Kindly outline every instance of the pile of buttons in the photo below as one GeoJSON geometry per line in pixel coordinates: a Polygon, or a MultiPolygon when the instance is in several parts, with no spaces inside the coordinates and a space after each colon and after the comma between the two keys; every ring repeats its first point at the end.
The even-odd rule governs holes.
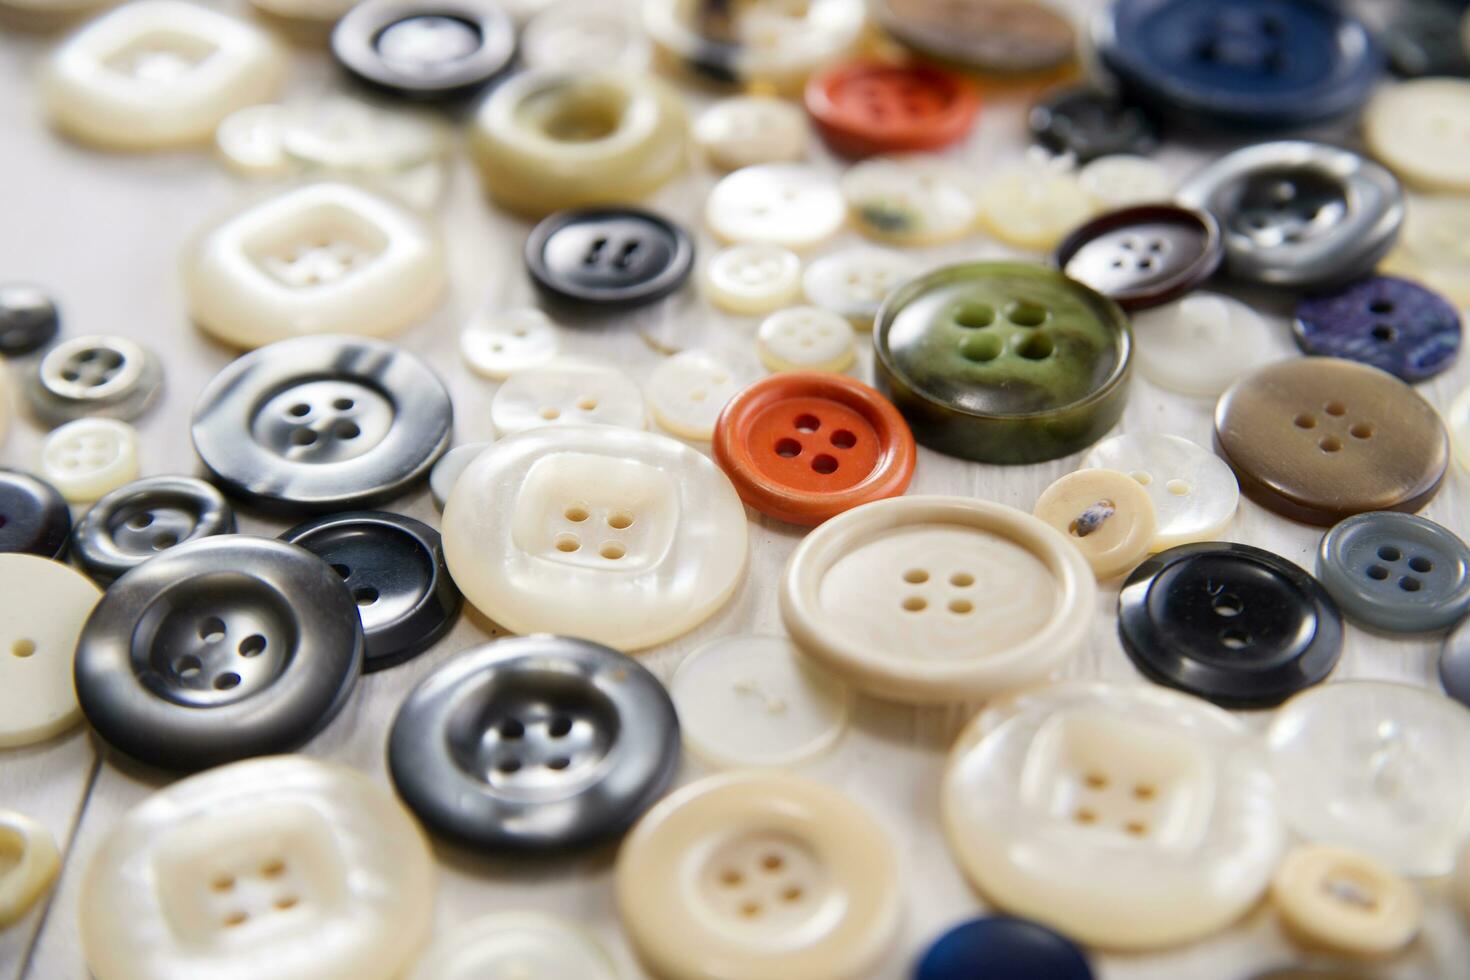
{"type": "Polygon", "coordinates": [[[240,189],[236,208],[196,229],[178,261],[178,318],[233,355],[211,379],[165,376],[176,334],[114,335],[63,310],[88,282],[0,283],[0,353],[40,452],[0,470],[0,752],[41,745],[86,725],[110,770],[144,774],[155,790],[63,856],[55,826],[0,808],[0,927],[40,912],[56,878],[95,978],[614,978],[630,963],[674,980],[1088,979],[1116,954],[1181,948],[1232,928],[1260,905],[1303,966],[1249,961],[1231,976],[1346,976],[1370,958],[1414,971],[1446,941],[1428,936],[1451,875],[1462,935],[1470,919],[1470,547],[1422,512],[1470,469],[1470,390],[1444,400],[1470,290],[1470,23],[1453,0],[1401,1],[1358,14],[1330,0],[967,0],[640,0],[251,0],[248,13],[176,0],[0,0],[0,15],[29,32],[63,28],[34,85],[51,137],[94,152],[211,149],[240,189]],[[525,865],[605,878],[621,938],[525,905],[435,930],[436,879],[519,873],[525,865]],[[442,219],[461,169],[518,239],[497,246],[530,304],[473,303],[442,219]],[[1440,688],[1334,675],[1367,636],[1435,642],[1440,688]],[[947,850],[946,928],[905,946],[906,851],[947,850]],[[196,472],[155,472],[135,422],[159,415],[182,390],[196,472]],[[922,730],[902,784],[818,765],[922,730]],[[912,797],[904,841],[872,800],[901,784],[912,797]],[[289,77],[336,63],[331,95],[301,96],[289,77]],[[998,152],[1006,128],[1034,143],[1024,155],[998,152]],[[1176,153],[1207,159],[1181,180],[1176,153]]]}

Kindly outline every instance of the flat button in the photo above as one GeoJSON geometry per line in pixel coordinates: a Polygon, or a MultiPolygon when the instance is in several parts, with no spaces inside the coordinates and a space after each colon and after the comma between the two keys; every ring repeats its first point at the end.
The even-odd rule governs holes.
{"type": "Polygon", "coordinates": [[[19,813],[0,809],[0,846],[6,855],[6,864],[0,875],[0,928],[16,923],[49,891],[61,868],[61,857],[54,838],[44,826],[19,813]]]}
{"type": "Polygon", "coordinates": [[[1081,167],[1078,173],[1078,183],[1094,200],[1099,207],[1110,209],[1167,201],[1173,197],[1175,182],[1162,165],[1147,157],[1128,154],[1112,154],[1095,159],[1081,167]]]}
{"type": "Polygon", "coordinates": [[[465,362],[476,374],[491,380],[502,380],[520,371],[543,366],[556,357],[560,345],[557,328],[545,314],[533,308],[515,308],[508,310],[489,309],[478,312],[460,332],[460,352],[465,362]]]}
{"type": "Polygon", "coordinates": [[[686,350],[661,361],[649,377],[647,388],[650,411],[659,426],[677,437],[707,442],[713,437],[720,412],[742,386],[729,366],[709,352],[698,350],[686,350]]]}
{"type": "Polygon", "coordinates": [[[796,306],[773,313],[761,323],[756,336],[756,350],[763,365],[772,372],[793,371],[842,372],[852,365],[856,356],[854,330],[847,319],[832,311],[812,306],[796,306]]]}
{"type": "Polygon", "coordinates": [[[1103,90],[1087,87],[1067,87],[1047,93],[1029,110],[1028,123],[1033,139],[1050,152],[1060,155],[1069,155],[1080,164],[1115,154],[1148,154],[1156,148],[1158,139],[1155,123],[1145,110],[1103,90]]]}
{"type": "Polygon", "coordinates": [[[1470,80],[1450,78],[1430,78],[1382,85],[1376,90],[1363,115],[1363,134],[1368,150],[1407,183],[1419,188],[1452,193],[1470,192],[1470,164],[1464,159],[1463,150],[1470,138],[1470,125],[1464,117],[1470,112],[1470,80]]]}
{"type": "Polygon", "coordinates": [[[692,129],[693,140],[713,167],[726,171],[759,164],[795,162],[803,158],[807,150],[809,125],[802,109],[786,100],[772,96],[742,95],[716,101],[698,117],[692,129]]]}
{"type": "Polygon", "coordinates": [[[682,787],[650,810],[624,841],[613,873],[618,913],[629,939],[644,959],[660,974],[698,980],[726,977],[781,977],[785,980],[824,980],[871,975],[896,936],[901,916],[903,885],[893,842],[868,813],[841,793],[820,783],[785,773],[743,772],[710,777],[682,787]]]}
{"type": "Polygon", "coordinates": [[[525,243],[525,263],[534,284],[552,300],[612,312],[636,308],[666,297],[682,286],[693,267],[694,249],[689,235],[675,223],[649,212],[624,207],[563,212],[550,216],[535,227],[525,243]]]}
{"type": "Polygon", "coordinates": [[[1343,642],[1343,625],[1336,606],[1322,585],[1290,561],[1258,548],[1239,544],[1203,543],[1178,546],[1144,562],[1129,577],[1118,598],[1118,631],[1124,649],[1135,666],[1150,679],[1231,708],[1273,707],[1302,689],[1324,681],[1338,662],[1343,642]]]}
{"type": "Polygon", "coordinates": [[[1391,954],[1407,946],[1419,932],[1422,918],[1421,902],[1412,884],[1375,859],[1351,849],[1319,845],[1301,845],[1289,852],[1272,882],[1271,901],[1290,931],[1311,945],[1347,955],[1371,957],[1391,954]]]}
{"type": "Polygon", "coordinates": [[[1094,975],[1083,952],[1067,938],[1035,922],[1006,916],[993,915],[973,919],[951,928],[931,944],[921,957],[915,972],[915,980],[970,980],[979,976],[992,980],[1034,980],[1039,977],[1055,980],[1093,980],[1094,975]]]}
{"type": "Polygon", "coordinates": [[[52,431],[42,443],[40,457],[40,476],[57,489],[69,503],[85,503],[96,500],[113,490],[137,478],[139,470],[138,450],[139,442],[136,430],[128,423],[108,418],[84,418],[67,423],[52,431]]]}
{"type": "Polygon", "coordinates": [[[323,728],[344,704],[356,682],[363,660],[362,630],[351,594],[333,568],[300,548],[271,539],[240,535],[223,535],[182,544],[128,572],[109,588],[76,645],[76,694],[91,726],[111,747],[149,765],[172,770],[196,770],[247,757],[289,751],[323,728]]]}
{"type": "Polygon", "coordinates": [[[114,336],[84,336],[63,341],[50,349],[26,371],[22,388],[32,413],[50,427],[82,417],[101,416],[130,421],[142,415],[156,400],[162,387],[163,375],[159,360],[150,350],[127,338],[114,336]]]}
{"type": "Polygon", "coordinates": [[[1297,306],[1293,329],[1297,343],[1306,354],[1345,358],[1378,367],[1410,383],[1421,382],[1450,368],[1461,345],[1461,317],[1448,300],[1412,281],[1386,276],[1372,276],[1327,295],[1306,298],[1297,306]]]}
{"type": "Polygon", "coordinates": [[[268,976],[276,980],[346,980],[399,975],[407,969],[429,936],[433,915],[436,870],[427,842],[410,815],[376,780],[347,767],[296,756],[245,761],[190,777],[157,791],[116,821],[92,857],[79,898],[79,929],[83,954],[95,980],[132,980],[143,977],[268,976]]]}
{"type": "Polygon", "coordinates": [[[1177,436],[1156,433],[1144,435],[1125,434],[1111,437],[1095,445],[1081,465],[1126,473],[1142,486],[1153,502],[1157,526],[1151,549],[1158,552],[1178,545],[1219,539],[1232,522],[1239,503],[1239,485],[1226,462],[1192,442],[1177,436]]]}
{"type": "Polygon", "coordinates": [[[812,526],[863,503],[903,494],[913,477],[916,455],[913,439],[903,418],[877,391],[851,378],[824,373],[802,372],[770,377],[745,388],[728,403],[717,424],[713,446],[714,457],[746,504],[763,514],[792,523],[812,526]]]}
{"type": "Polygon", "coordinates": [[[611,6],[596,0],[561,0],[546,5],[523,26],[519,41],[520,60],[529,69],[574,69],[593,65],[637,72],[647,71],[652,55],[651,46],[634,13],[616,5],[611,6]]]}
{"type": "Polygon", "coordinates": [[[1470,308],[1470,280],[1461,275],[1466,263],[1470,261],[1470,199],[1456,195],[1414,196],[1408,198],[1401,233],[1395,245],[1384,258],[1381,267],[1382,273],[1402,276],[1421,283],[1445,296],[1459,309],[1470,308]]]}
{"type": "Polygon", "coordinates": [[[645,427],[644,398],[636,382],[617,368],[605,364],[562,361],[519,372],[505,381],[496,393],[491,405],[490,418],[498,434],[503,436],[545,426],[583,425],[594,424],[640,429],[645,427]]]}
{"type": "Polygon", "coordinates": [[[0,288],[0,355],[13,358],[27,355],[49,344],[58,333],[60,318],[55,302],[38,287],[19,284],[2,284],[0,288]]]}
{"type": "Polygon", "coordinates": [[[1064,273],[1115,300],[1126,310],[1138,310],[1160,305],[1189,292],[1213,275],[1223,259],[1223,246],[1218,224],[1210,214],[1165,205],[1140,205],[1106,213],[1075,230],[1056,248],[1055,263],[1064,273]]]}
{"type": "Polygon", "coordinates": [[[458,479],[479,454],[494,443],[490,441],[456,445],[437,460],[430,472],[429,481],[431,496],[437,508],[442,511],[452,490],[458,479]]]}
{"type": "Polygon", "coordinates": [[[1092,218],[1095,208],[1091,196],[1083,189],[1073,173],[1059,169],[1033,166],[1015,167],[999,171],[984,181],[978,191],[978,217],[982,229],[1001,242],[1023,251],[1050,252],[1075,228],[1092,218]]]}
{"type": "Polygon", "coordinates": [[[347,585],[361,618],[364,638],[364,674],[396,666],[426,651],[453,627],[463,602],[445,567],[439,533],[416,519],[384,512],[346,512],[312,520],[285,531],[279,538],[321,557],[347,585]]]}
{"type": "Polygon", "coordinates": [[[165,476],[136,480],[109,493],[91,507],[72,533],[72,551],[82,566],[96,581],[107,583],[165,551],[183,542],[235,532],[235,515],[218,490],[209,484],[191,477],[165,476]]]}
{"type": "Polygon", "coordinates": [[[83,628],[102,593],[95,584],[76,571],[59,563],[32,555],[9,553],[0,555],[0,620],[6,625],[0,640],[0,747],[28,745],[67,731],[81,720],[72,680],[72,656],[83,628]]]}
{"type": "Polygon", "coordinates": [[[810,166],[799,164],[764,164],[740,169],[722,178],[711,191],[706,201],[705,218],[710,231],[721,240],[730,243],[778,245],[798,251],[813,248],[834,236],[846,222],[847,206],[834,180],[826,174],[810,166]]]}
{"type": "Polygon", "coordinates": [[[1132,318],[1136,363],[1141,374],[1155,385],[1181,394],[1214,399],[1243,375],[1285,353],[1285,346],[1278,343],[1266,321],[1251,307],[1231,297],[1213,293],[1196,292],[1166,305],[1136,312],[1132,318]]]}
{"type": "Polygon", "coordinates": [[[729,313],[746,316],[761,316],[792,304],[799,299],[802,289],[801,259],[793,252],[783,246],[764,244],[731,245],[717,252],[705,267],[702,283],[704,297],[715,307],[729,313]]]}
{"type": "Polygon", "coordinates": [[[420,359],[390,344],[365,338],[323,337],[281,341],[234,360],[208,384],[194,407],[191,436],[200,459],[226,491],[261,505],[291,511],[342,509],[396,497],[422,478],[449,444],[452,421],[451,401],[441,382],[420,359]]]}
{"type": "MultiPolygon", "coordinates": [[[[610,958],[594,936],[580,926],[554,917],[530,912],[495,912],[465,923],[435,941],[406,980],[473,980],[479,978],[570,978],[581,980],[617,980],[619,974],[610,958]]],[[[560,5],[549,12],[562,13],[560,5]]]]}
{"type": "Polygon", "coordinates": [[[1105,469],[1083,469],[1064,476],[1049,486],[1038,499],[1033,510],[1034,515],[1065,536],[1082,554],[1099,580],[1104,581],[1131,569],[1150,552],[1157,528],[1153,502],[1144,487],[1128,474],[1105,469]]]}
{"type": "Polygon", "coordinates": [[[1060,68],[1073,59],[1076,41],[1075,31],[1067,17],[1046,5],[1024,0],[884,0],[874,6],[873,13],[883,29],[907,47],[955,67],[986,74],[1021,75],[1038,73],[1060,68]]]}
{"type": "Polygon", "coordinates": [[[0,552],[33,554],[45,558],[58,559],[66,551],[72,527],[71,515],[67,503],[55,487],[28,473],[0,468],[0,538],[0,552]]]}
{"type": "Polygon", "coordinates": [[[567,850],[618,836],[660,797],[678,765],[678,720],[668,694],[652,674],[621,653],[588,641],[544,634],[489,643],[453,657],[413,689],[393,721],[387,757],[395,787],[411,808],[435,831],[476,848],[496,852],[541,852],[567,850]]]}
{"type": "Polygon", "coordinates": [[[1332,527],[1323,537],[1317,553],[1317,575],[1344,612],[1355,620],[1389,632],[1417,633],[1442,629],[1459,621],[1470,607],[1470,549],[1450,530],[1416,515],[1377,511],[1349,517],[1332,527]]]}
{"type": "Polygon", "coordinates": [[[1456,2],[1410,0],[1388,4],[1386,21],[1378,33],[1379,41],[1383,45],[1391,70],[1400,77],[1453,76],[1470,75],[1470,60],[1462,38],[1463,8],[1456,2]]]}
{"type": "Polygon", "coordinates": [[[963,140],[973,127],[980,103],[974,88],[964,77],[924,64],[892,65],[871,61],[857,61],[836,65],[810,78],[804,92],[804,104],[825,141],[835,152],[852,158],[884,153],[904,153],[939,150],[963,140]]]}
{"type": "Polygon", "coordinates": [[[858,247],[829,254],[812,262],[803,275],[803,289],[808,300],[815,305],[843,316],[858,329],[870,330],[882,303],[895,288],[921,272],[920,264],[907,256],[888,250],[858,247]]]}
{"type": "Polygon", "coordinates": [[[353,6],[338,22],[332,34],[332,50],[339,63],[358,81],[401,98],[424,100],[454,99],[475,92],[508,68],[516,45],[512,25],[500,7],[489,0],[366,0],[353,6]]]}
{"type": "Polygon", "coordinates": [[[237,109],[221,121],[214,133],[215,147],[218,155],[229,168],[245,177],[264,177],[285,175],[292,170],[292,162],[282,146],[287,112],[286,107],[272,103],[262,103],[237,109]]]}
{"type": "Polygon", "coordinates": [[[1235,471],[1244,492],[1261,505],[1296,520],[1327,526],[1353,514],[1377,510],[1418,511],[1437,493],[1449,462],[1449,440],[1435,410],[1403,383],[1378,369],[1333,358],[1304,358],[1269,365],[1239,380],[1220,398],[1215,411],[1215,447],[1235,471]]]}
{"type": "Polygon", "coordinates": [[[411,110],[391,109],[355,98],[332,94],[294,103],[286,107],[281,122],[281,150],[293,161],[315,171],[329,171],[347,175],[381,174],[404,171],[446,155],[449,138],[444,126],[431,118],[411,110]]]}
{"type": "Polygon", "coordinates": [[[974,180],[967,170],[942,157],[911,156],[865,160],[847,169],[839,182],[857,231],[866,237],[903,246],[919,246],[943,244],[970,234],[976,226],[979,208],[974,180]]]}

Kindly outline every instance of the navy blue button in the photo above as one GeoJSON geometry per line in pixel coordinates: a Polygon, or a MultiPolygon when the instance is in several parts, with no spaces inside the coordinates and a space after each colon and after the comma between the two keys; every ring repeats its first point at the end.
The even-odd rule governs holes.
{"type": "Polygon", "coordinates": [[[1029,129],[1037,143],[1056,154],[1071,154],[1079,164],[1104,156],[1120,154],[1145,155],[1156,149],[1158,138],[1156,126],[1152,119],[1141,107],[1123,102],[1116,95],[1089,87],[1069,87],[1048,93],[1031,108],[1028,118],[1029,129]]]}
{"type": "Polygon", "coordinates": [[[1066,938],[1041,925],[1024,919],[1002,916],[988,916],[962,923],[941,936],[924,954],[915,973],[915,980],[1052,980],[1092,980],[1093,973],[1082,951],[1066,938]]]}
{"type": "Polygon", "coordinates": [[[29,474],[13,470],[0,469],[0,552],[22,552],[56,560],[65,552],[72,528],[71,512],[58,491],[48,483],[29,474]]]}
{"type": "Polygon", "coordinates": [[[1453,362],[1461,344],[1461,319],[1455,307],[1440,295],[1408,280],[1376,275],[1351,284],[1334,293],[1307,298],[1298,305],[1293,329],[1299,347],[1308,354],[1345,358],[1374,366],[1412,384],[1445,371],[1453,362]]]}
{"type": "Polygon", "coordinates": [[[1382,630],[1411,633],[1431,631],[1449,626],[1470,610],[1470,549],[1450,530],[1416,515],[1394,512],[1375,512],[1356,515],[1339,522],[1324,535],[1318,551],[1317,575],[1337,603],[1351,618],[1382,630]]]}

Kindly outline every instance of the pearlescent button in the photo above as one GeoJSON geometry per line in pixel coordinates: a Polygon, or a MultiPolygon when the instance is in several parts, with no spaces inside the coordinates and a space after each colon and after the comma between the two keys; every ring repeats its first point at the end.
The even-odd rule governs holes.
{"type": "Polygon", "coordinates": [[[1370,152],[1409,185],[1428,190],[1456,193],[1470,192],[1470,164],[1464,152],[1470,145],[1470,80],[1442,77],[1406,81],[1379,86],[1365,109],[1362,122],[1364,139],[1370,152]]]}
{"type": "Polygon", "coordinates": [[[139,470],[139,442],[136,430],[128,423],[108,418],[84,418],[67,423],[52,431],[42,444],[40,456],[40,475],[70,503],[84,503],[96,500],[111,491],[137,478],[139,470]]]}
{"type": "Polygon", "coordinates": [[[1082,466],[1125,472],[1144,488],[1153,502],[1157,526],[1151,549],[1157,552],[1183,544],[1219,539],[1230,525],[1239,504],[1238,484],[1229,466],[1217,456],[1181,437],[1158,433],[1143,435],[1124,434],[1099,442],[1083,460],[1082,466]]]}
{"type": "Polygon", "coordinates": [[[519,56],[527,68],[557,70],[596,66],[638,72],[647,70],[652,54],[651,47],[635,16],[619,5],[609,5],[597,0],[562,0],[548,5],[533,16],[522,29],[519,41],[519,56]]]}
{"type": "MultiPolygon", "coordinates": [[[[620,974],[596,938],[580,926],[555,917],[529,912],[497,912],[466,922],[434,941],[407,980],[514,980],[517,976],[530,980],[561,977],[582,980],[616,980],[620,974]]],[[[560,13],[560,6],[553,6],[549,12],[560,13]]]]}
{"type": "Polygon", "coordinates": [[[438,459],[430,471],[429,482],[431,495],[436,507],[442,511],[450,493],[458,479],[473,460],[493,443],[486,441],[455,446],[438,459]]]}
{"type": "Polygon", "coordinates": [[[850,248],[821,257],[812,262],[803,275],[803,289],[808,300],[816,306],[840,314],[857,329],[870,329],[881,304],[894,289],[923,270],[920,262],[892,251],[869,248],[850,248]]]}
{"type": "Polygon", "coordinates": [[[1057,168],[1032,166],[1015,167],[997,172],[982,183],[978,192],[978,219],[983,230],[1001,242],[1024,251],[1045,252],[1054,249],[1068,233],[1092,217],[1095,212],[1093,198],[1079,183],[1075,174],[1057,168]]]}
{"type": "Polygon", "coordinates": [[[1319,579],[1348,616],[1375,628],[1391,632],[1416,633],[1442,629],[1459,621],[1470,607],[1470,548],[1452,531],[1417,515],[1387,512],[1354,515],[1336,524],[1324,535],[1318,548],[1316,569],[1319,579]]]}
{"type": "Polygon", "coordinates": [[[1089,194],[1100,208],[1113,209],[1166,201],[1172,199],[1175,183],[1163,166],[1150,158],[1127,154],[1114,154],[1095,159],[1083,166],[1078,173],[1078,183],[1089,194]]]}
{"type": "Polygon", "coordinates": [[[331,49],[340,64],[359,82],[401,98],[432,101],[454,99],[471,94],[501,74],[510,64],[515,48],[514,30],[508,17],[494,0],[361,0],[340,19],[332,32],[331,49]]]}
{"type": "Polygon", "coordinates": [[[156,354],[134,341],[121,336],[83,336],[62,341],[49,350],[26,371],[21,388],[36,419],[51,426],[86,416],[101,416],[130,421],[142,415],[156,401],[163,384],[162,368],[156,354]]]}
{"type": "Polygon", "coordinates": [[[42,741],[76,726],[81,717],[72,681],[72,658],[85,622],[100,598],[100,589],[83,575],[62,564],[29,554],[0,553],[0,622],[5,625],[0,637],[0,747],[13,747],[42,741]]]}
{"type": "Polygon", "coordinates": [[[23,357],[51,343],[60,328],[60,314],[55,302],[40,288],[25,284],[8,283],[0,285],[0,353],[7,357],[23,357]]]}
{"type": "Polygon", "coordinates": [[[794,252],[782,246],[765,244],[731,245],[717,252],[705,267],[702,282],[703,294],[713,306],[730,313],[749,316],[765,315],[798,301],[802,291],[801,260],[794,252]]]}
{"type": "Polygon", "coordinates": [[[37,555],[43,558],[59,559],[67,547],[72,527],[71,513],[66,501],[54,487],[31,474],[16,470],[0,468],[0,538],[0,553],[18,552],[37,555]]]}
{"type": "Polygon", "coordinates": [[[1081,469],[1063,477],[1044,490],[1033,508],[1034,515],[1064,535],[1083,555],[1099,580],[1106,580],[1129,570],[1148,554],[1155,538],[1157,526],[1152,499],[1144,487],[1128,474],[1107,469],[1081,469]]]}
{"type": "Polygon", "coordinates": [[[467,365],[477,374],[491,380],[502,380],[517,372],[543,366],[556,357],[559,349],[558,330],[546,314],[534,308],[514,308],[507,310],[483,310],[477,313],[460,332],[460,352],[467,365]]]}
{"type": "Polygon", "coordinates": [[[1302,844],[1288,853],[1272,882],[1270,899],[1290,931],[1313,946],[1355,956],[1381,956],[1401,950],[1419,933],[1422,917],[1422,906],[1414,887],[1391,869],[1371,857],[1348,848],[1302,844]]]}
{"type": "Polygon", "coordinates": [[[61,868],[61,857],[54,838],[44,826],[19,813],[9,810],[0,810],[0,848],[6,855],[5,867],[0,872],[0,929],[17,921],[50,889],[61,868]]]}
{"type": "Polygon", "coordinates": [[[695,122],[692,131],[694,141],[712,167],[727,171],[760,164],[796,162],[804,158],[809,140],[809,128],[805,114],[796,104],[774,96],[742,95],[719,100],[706,109],[695,122]]]}
{"type": "Polygon", "coordinates": [[[191,477],[161,476],[134,481],[107,494],[89,509],[73,531],[72,552],[87,572],[96,580],[105,584],[182,542],[235,532],[235,513],[215,487],[191,477]]]}
{"type": "Polygon", "coordinates": [[[647,389],[649,408],[655,422],[662,428],[679,437],[708,442],[713,436],[716,421],[725,405],[742,386],[734,371],[717,357],[707,351],[689,350],[660,361],[648,379],[647,389]]]}
{"type": "Polygon", "coordinates": [[[978,212],[975,181],[965,169],[944,158],[918,156],[868,159],[848,169],[841,178],[841,189],[856,229],[866,237],[903,246],[937,245],[965,236],[975,228],[978,212]]]}
{"type": "Polygon", "coordinates": [[[1133,313],[1135,357],[1140,373],[1155,385],[1187,396],[1215,398],[1243,375],[1284,353],[1284,346],[1276,342],[1266,321],[1253,308],[1228,296],[1200,292],[1183,297],[1175,302],[1133,313]]]}
{"type": "Polygon", "coordinates": [[[798,164],[762,164],[737,170],[721,179],[710,192],[705,207],[705,222],[716,237],[728,243],[778,245],[798,251],[812,248],[833,237],[845,223],[847,207],[835,181],[815,168],[798,164]]]}
{"type": "Polygon", "coordinates": [[[1374,276],[1356,282],[1334,293],[1306,298],[1297,306],[1293,328],[1298,346],[1307,354],[1339,357],[1375,366],[1411,383],[1421,382],[1450,368],[1461,347],[1461,317],[1451,302],[1412,281],[1386,276],[1374,276]]]}
{"type": "Polygon", "coordinates": [[[756,349],[762,363],[771,371],[807,370],[837,372],[843,371],[853,363],[855,356],[855,341],[853,327],[846,318],[832,311],[812,306],[797,306],[773,313],[761,323],[756,335],[756,349]]]}
{"type": "Polygon", "coordinates": [[[498,433],[503,436],[537,427],[594,424],[640,429],[645,427],[644,398],[636,382],[616,368],[602,364],[562,361],[518,372],[503,383],[492,400],[490,418],[498,433]]]}

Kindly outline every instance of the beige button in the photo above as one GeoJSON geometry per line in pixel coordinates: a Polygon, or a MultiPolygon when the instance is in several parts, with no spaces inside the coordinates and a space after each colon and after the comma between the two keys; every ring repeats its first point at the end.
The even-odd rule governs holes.
{"type": "Polygon", "coordinates": [[[1347,848],[1319,845],[1301,845],[1286,856],[1271,885],[1271,898],[1286,925],[1309,944],[1352,955],[1377,956],[1392,953],[1407,945],[1420,930],[1423,909],[1416,891],[1404,878],[1371,857],[1347,848]]]}
{"type": "Polygon", "coordinates": [[[0,810],[0,930],[20,919],[50,888],[60,870],[61,857],[54,839],[50,832],[40,824],[14,811],[0,810]]]}
{"type": "Polygon", "coordinates": [[[73,657],[81,630],[102,593],[89,579],[64,564],[21,553],[0,554],[0,652],[0,748],[30,744],[54,736],[76,725],[81,717],[73,686],[73,657]]]}
{"type": "Polygon", "coordinates": [[[812,167],[795,164],[769,164],[742,168],[720,179],[706,199],[706,224],[718,239],[733,243],[777,245],[798,251],[812,248],[828,240],[840,230],[846,219],[846,204],[834,181],[826,174],[812,167]]]}
{"type": "Polygon", "coordinates": [[[702,283],[704,295],[712,305],[729,313],[751,316],[771,313],[796,301],[802,291],[801,260],[795,253],[783,246],[764,244],[731,245],[717,252],[705,267],[702,283]]]}
{"type": "Polygon", "coordinates": [[[1055,168],[1033,166],[1002,171],[983,183],[978,194],[979,221],[985,231],[1003,243],[1028,251],[1049,252],[1071,231],[1092,217],[1096,209],[1093,198],[1081,185],[1074,174],[1055,168]]]}
{"type": "Polygon", "coordinates": [[[798,161],[805,155],[809,128],[804,112],[792,102],[771,96],[738,96],[717,101],[698,118],[693,129],[694,141],[712,166],[722,170],[733,170],[752,165],[798,161]]]}
{"type": "Polygon", "coordinates": [[[1062,477],[1043,492],[1033,510],[1034,515],[1060,532],[1082,553],[1100,580],[1106,580],[1130,570],[1148,554],[1157,530],[1155,509],[1147,491],[1131,475],[1107,469],[1083,469],[1062,477]]]}
{"type": "Polygon", "coordinates": [[[849,321],[838,313],[812,306],[798,306],[773,313],[761,323],[756,339],[757,353],[767,369],[774,372],[797,370],[840,372],[852,364],[855,357],[854,331],[849,321]]]}

